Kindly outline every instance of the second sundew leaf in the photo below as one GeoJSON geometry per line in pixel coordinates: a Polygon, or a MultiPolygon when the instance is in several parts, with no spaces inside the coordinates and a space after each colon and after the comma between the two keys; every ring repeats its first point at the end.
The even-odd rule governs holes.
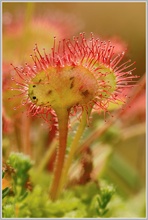
{"type": "Polygon", "coordinates": [[[97,65],[99,69],[98,70],[98,76],[100,81],[101,79],[103,83],[104,81],[106,86],[104,87],[104,91],[102,93],[102,98],[106,98],[111,96],[112,92],[113,94],[116,89],[116,85],[117,85],[115,72],[110,68],[107,66],[100,63],[97,64],[99,65],[97,65]]]}

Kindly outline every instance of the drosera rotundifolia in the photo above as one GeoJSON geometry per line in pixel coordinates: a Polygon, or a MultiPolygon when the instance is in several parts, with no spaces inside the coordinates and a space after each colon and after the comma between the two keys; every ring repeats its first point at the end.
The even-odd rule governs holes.
{"type": "Polygon", "coordinates": [[[138,77],[132,73],[135,69],[134,64],[136,63],[129,60],[123,63],[121,62],[125,54],[125,51],[118,55],[114,54],[114,47],[110,41],[100,41],[97,37],[96,40],[92,33],[89,40],[85,37],[85,33],[80,33],[79,37],[75,37],[71,40],[67,39],[57,42],[56,38],[54,38],[54,43],[50,55],[43,49],[43,56],[35,44],[34,55],[31,55],[33,61],[33,65],[27,64],[23,67],[13,67],[15,71],[15,75],[11,78],[18,86],[14,89],[20,92],[17,96],[22,96],[23,104],[28,105],[28,113],[32,115],[42,117],[47,123],[52,124],[50,115],[54,116],[57,120],[58,124],[59,140],[59,144],[57,150],[53,180],[50,191],[50,197],[54,200],[58,198],[64,186],[68,170],[73,158],[80,138],[86,126],[92,110],[96,111],[99,113],[104,112],[104,114],[109,113],[109,107],[110,103],[120,103],[124,104],[125,100],[121,94],[124,88],[131,88],[134,86],[135,82],[138,77]],[[69,118],[72,117],[72,112],[78,112],[82,111],[80,123],[76,135],[70,148],[70,151],[65,161],[67,141],[69,118]]]}

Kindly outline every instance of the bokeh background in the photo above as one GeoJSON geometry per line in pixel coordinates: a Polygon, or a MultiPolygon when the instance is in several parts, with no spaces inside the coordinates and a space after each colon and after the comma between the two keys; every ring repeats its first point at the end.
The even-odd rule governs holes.
{"type": "MultiPolygon", "coordinates": [[[[53,44],[53,37],[57,36],[58,39],[63,38],[71,38],[81,32],[85,32],[86,36],[90,36],[90,31],[96,36],[103,40],[108,39],[117,44],[123,49],[127,48],[127,52],[126,59],[130,58],[132,61],[136,61],[136,69],[133,73],[140,76],[141,83],[138,87],[138,91],[136,94],[131,106],[125,113],[101,138],[97,139],[93,142],[94,148],[94,154],[103,156],[94,159],[96,164],[98,160],[95,172],[98,172],[100,176],[109,180],[117,185],[121,194],[128,198],[135,196],[137,207],[140,200],[143,202],[146,176],[145,119],[146,108],[145,104],[146,100],[145,91],[146,52],[146,3],[142,2],[116,2],[80,3],[76,2],[62,3],[51,2],[43,3],[22,3],[16,2],[6,3],[2,3],[3,21],[3,79],[4,83],[3,98],[4,113],[5,128],[3,135],[3,157],[6,158],[11,151],[20,151],[31,156],[39,164],[42,156],[49,145],[53,133],[48,133],[47,129],[39,127],[42,122],[39,119],[35,121],[27,121],[25,116],[19,118],[15,116],[21,112],[14,113],[13,108],[17,102],[8,102],[10,86],[8,82],[10,78],[10,73],[13,72],[8,63],[16,65],[23,65],[26,61],[30,62],[30,55],[36,42],[40,48],[45,47],[48,52],[53,44]],[[31,148],[25,147],[30,145],[28,138],[28,132],[31,132],[31,148]],[[22,123],[24,126],[21,130],[17,123],[22,123]],[[45,19],[44,25],[39,23],[45,19]],[[13,128],[9,130],[9,122],[13,128]],[[97,145],[102,147],[97,149],[97,145]],[[39,17],[38,21],[34,20],[39,17]],[[30,130],[27,129],[32,126],[30,130]]],[[[98,115],[93,116],[94,121],[90,130],[92,133],[94,128],[99,127],[104,125],[104,120],[100,121],[98,115]]],[[[89,133],[85,133],[86,140],[89,133]]],[[[52,169],[50,163],[48,169],[52,169]]]]}
{"type": "MultiPolygon", "coordinates": [[[[101,37],[110,38],[116,35],[127,43],[129,51],[129,55],[133,61],[136,61],[136,73],[142,75],[145,71],[145,46],[146,34],[145,30],[146,24],[146,3],[142,2],[135,2],[131,3],[123,2],[114,3],[104,2],[105,3],[100,2],[96,3],[92,2],[86,3],[77,3],[79,2],[71,3],[53,3],[34,3],[34,14],[41,17],[48,14],[50,16],[51,12],[53,17],[57,12],[61,12],[65,13],[65,19],[69,20],[68,15],[70,14],[77,19],[78,30],[77,33],[84,31],[89,35],[90,31],[101,37]]],[[[8,17],[2,21],[8,23],[25,12],[27,3],[3,3],[3,15],[8,15],[8,17]],[[9,13],[11,14],[4,14],[9,13]]],[[[71,23],[71,28],[75,28],[75,24],[71,23]]]]}

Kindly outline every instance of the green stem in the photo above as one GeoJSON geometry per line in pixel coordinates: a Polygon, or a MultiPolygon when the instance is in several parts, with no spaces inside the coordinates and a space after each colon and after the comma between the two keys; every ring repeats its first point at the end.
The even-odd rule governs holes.
{"type": "Polygon", "coordinates": [[[57,149],[56,161],[55,164],[54,177],[51,188],[50,193],[51,199],[54,200],[56,199],[58,195],[57,194],[57,189],[58,191],[60,181],[63,168],[65,156],[66,151],[67,137],[68,129],[68,125],[69,111],[68,113],[67,109],[59,109],[59,111],[56,111],[58,119],[59,131],[59,147],[57,149]]]}
{"type": "Polygon", "coordinates": [[[89,116],[91,112],[92,108],[92,107],[88,109],[88,113],[86,110],[83,111],[81,121],[78,128],[77,132],[70,148],[70,151],[66,161],[65,162],[61,178],[57,193],[57,196],[59,196],[65,184],[67,179],[67,175],[73,159],[79,143],[79,141],[82,135],[87,124],[87,119],[89,116]]]}
{"type": "Polygon", "coordinates": [[[57,141],[58,140],[54,139],[48,148],[48,149],[44,155],[42,159],[40,164],[39,165],[37,169],[37,172],[40,173],[43,171],[47,164],[49,162],[52,155],[55,149],[56,149],[57,141]]]}

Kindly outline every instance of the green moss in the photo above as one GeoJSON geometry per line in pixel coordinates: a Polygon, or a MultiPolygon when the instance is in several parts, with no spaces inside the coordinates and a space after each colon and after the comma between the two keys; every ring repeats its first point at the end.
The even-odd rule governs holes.
{"type": "Polygon", "coordinates": [[[29,173],[32,164],[31,160],[25,155],[16,153],[12,153],[8,159],[9,164],[14,168],[15,172],[12,176],[12,187],[10,191],[3,199],[2,214],[3,218],[85,218],[116,217],[145,217],[145,192],[143,191],[141,192],[132,199],[126,200],[121,198],[115,190],[113,186],[101,179],[99,183],[97,182],[89,182],[84,185],[76,185],[65,190],[59,198],[59,199],[54,202],[50,200],[49,195],[49,190],[46,186],[51,183],[51,178],[49,173],[45,172],[46,173],[38,174],[38,179],[36,174],[33,178],[33,173],[37,173],[35,166],[29,173]],[[29,190],[23,186],[28,177],[30,179],[33,189],[29,190]]]}

